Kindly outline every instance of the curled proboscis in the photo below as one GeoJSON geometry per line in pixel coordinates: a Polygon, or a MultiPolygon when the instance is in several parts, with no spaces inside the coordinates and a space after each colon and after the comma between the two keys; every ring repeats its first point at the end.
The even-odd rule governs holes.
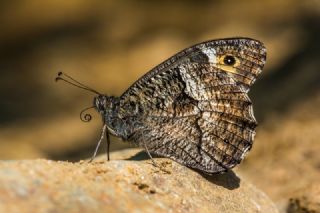
{"type": "Polygon", "coordinates": [[[90,108],[86,108],[80,112],[80,117],[81,121],[86,122],[88,122],[92,120],[92,118],[91,114],[87,113],[85,113],[86,111],[92,108],[95,108],[93,107],[88,107],[90,108]]]}

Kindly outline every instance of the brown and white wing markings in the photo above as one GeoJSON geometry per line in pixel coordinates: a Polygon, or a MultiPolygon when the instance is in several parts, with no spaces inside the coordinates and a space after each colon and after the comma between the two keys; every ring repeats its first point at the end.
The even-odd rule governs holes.
{"type": "Polygon", "coordinates": [[[123,118],[134,116],[139,123],[132,131],[131,140],[143,147],[145,142],[150,152],[173,159],[182,164],[209,173],[215,173],[227,170],[237,165],[252,146],[255,133],[256,121],[253,114],[252,104],[247,94],[250,87],[262,70],[266,57],[266,52],[262,43],[255,40],[242,38],[209,41],[196,45],[180,52],[158,66],[134,83],[120,98],[120,108],[119,115],[123,118]],[[224,63],[226,55],[234,57],[235,63],[231,66],[224,63]]]}

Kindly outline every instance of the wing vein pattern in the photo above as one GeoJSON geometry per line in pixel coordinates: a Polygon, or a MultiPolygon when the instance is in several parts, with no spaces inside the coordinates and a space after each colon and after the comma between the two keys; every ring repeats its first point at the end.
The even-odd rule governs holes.
{"type": "Polygon", "coordinates": [[[128,140],[143,147],[144,140],[149,151],[158,155],[170,158],[182,164],[211,174],[224,171],[233,167],[239,163],[252,146],[257,123],[253,113],[252,103],[248,95],[249,89],[261,72],[266,60],[266,51],[262,43],[253,39],[241,38],[233,38],[204,42],[183,50],[156,67],[133,84],[120,98],[119,117],[124,120],[132,120],[128,140]],[[223,57],[230,55],[237,59],[237,64],[230,66],[223,64],[223,57]]]}

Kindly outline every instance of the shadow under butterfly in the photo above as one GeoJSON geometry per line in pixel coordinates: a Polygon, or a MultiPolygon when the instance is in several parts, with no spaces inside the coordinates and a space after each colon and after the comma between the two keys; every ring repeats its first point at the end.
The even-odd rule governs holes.
{"type": "Polygon", "coordinates": [[[82,111],[80,117],[85,121],[91,120],[91,115],[83,113],[88,109],[94,108],[101,114],[103,121],[101,137],[91,160],[95,157],[101,141],[106,137],[109,146],[109,133],[121,138],[145,149],[151,159],[151,154],[170,158],[185,166],[210,174],[225,172],[240,163],[253,144],[257,123],[253,113],[252,103],[248,95],[249,89],[261,72],[266,60],[266,49],[260,41],[248,38],[229,38],[204,42],[185,49],[160,64],[140,78],[119,97],[104,95],[88,87],[69,76],[60,72],[55,80],[62,80],[77,87],[90,91],[98,95],[93,99],[93,106],[82,111]]]}

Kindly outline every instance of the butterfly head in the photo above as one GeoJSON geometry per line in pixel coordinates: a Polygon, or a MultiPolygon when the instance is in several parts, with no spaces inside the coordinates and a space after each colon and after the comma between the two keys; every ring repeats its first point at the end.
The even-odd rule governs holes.
{"type": "Polygon", "coordinates": [[[110,103],[109,97],[104,95],[99,95],[95,97],[94,96],[93,104],[96,110],[101,114],[105,114],[105,113],[109,107],[110,103]]]}
{"type": "Polygon", "coordinates": [[[94,96],[93,104],[95,109],[102,115],[107,115],[113,114],[111,113],[115,111],[118,102],[116,97],[113,96],[99,95],[95,97],[94,96]]]}

